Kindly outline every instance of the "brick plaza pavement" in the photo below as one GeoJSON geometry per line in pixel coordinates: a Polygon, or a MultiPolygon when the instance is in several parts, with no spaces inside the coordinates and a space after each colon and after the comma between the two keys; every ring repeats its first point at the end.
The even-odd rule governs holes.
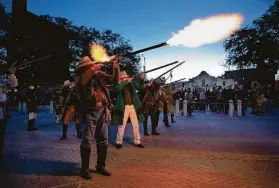
{"type": "Polygon", "coordinates": [[[207,188],[264,187],[272,188],[279,187],[279,115],[266,115],[262,117],[247,116],[229,118],[223,114],[204,112],[196,112],[192,118],[176,117],[176,123],[170,128],[165,128],[160,120],[159,126],[160,136],[142,137],[146,148],[142,149],[133,147],[131,143],[133,139],[131,126],[127,126],[124,148],[118,151],[113,146],[116,135],[116,127],[110,126],[109,131],[109,139],[110,143],[107,164],[108,169],[112,171],[113,177],[104,177],[94,173],[96,151],[94,146],[91,158],[92,180],[84,181],[78,176],[80,163],[79,150],[79,141],[74,137],[75,129],[72,124],[68,132],[68,140],[60,141],[59,138],[62,130],[61,126],[55,126],[53,117],[48,114],[40,114],[36,124],[40,129],[36,132],[26,132],[26,117],[17,115],[10,119],[6,132],[6,139],[3,154],[3,164],[1,168],[0,183],[0,188],[51,188],[62,187],[66,188],[97,187],[104,188],[111,187],[160,188],[169,187],[173,188],[202,187],[207,188]]]}

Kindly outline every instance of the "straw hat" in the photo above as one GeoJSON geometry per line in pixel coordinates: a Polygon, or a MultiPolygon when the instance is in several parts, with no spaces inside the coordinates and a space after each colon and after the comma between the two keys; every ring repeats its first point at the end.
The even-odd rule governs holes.
{"type": "Polygon", "coordinates": [[[127,71],[121,71],[120,74],[120,78],[125,78],[129,77],[126,72],[127,71]]]}
{"type": "Polygon", "coordinates": [[[81,62],[76,68],[76,70],[90,65],[98,63],[98,61],[91,61],[91,59],[87,56],[84,57],[80,59],[82,60],[80,60],[81,62]]]}

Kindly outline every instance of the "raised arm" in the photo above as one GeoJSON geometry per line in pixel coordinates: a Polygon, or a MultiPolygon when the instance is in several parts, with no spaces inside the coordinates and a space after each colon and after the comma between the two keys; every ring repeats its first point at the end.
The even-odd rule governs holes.
{"type": "Polygon", "coordinates": [[[111,75],[107,74],[103,72],[101,73],[104,78],[114,83],[115,84],[119,83],[120,79],[120,73],[119,62],[123,60],[123,57],[119,56],[121,57],[116,57],[118,56],[114,57],[113,56],[112,62],[114,62],[113,67],[113,74],[111,75]]]}
{"type": "Polygon", "coordinates": [[[126,80],[116,85],[115,88],[118,90],[116,91],[121,91],[125,86],[129,84],[130,83],[126,80]]]}
{"type": "Polygon", "coordinates": [[[135,89],[140,90],[144,88],[145,86],[144,82],[145,74],[146,73],[141,73],[141,75],[136,77],[136,79],[135,77],[131,83],[134,85],[135,89]]]}

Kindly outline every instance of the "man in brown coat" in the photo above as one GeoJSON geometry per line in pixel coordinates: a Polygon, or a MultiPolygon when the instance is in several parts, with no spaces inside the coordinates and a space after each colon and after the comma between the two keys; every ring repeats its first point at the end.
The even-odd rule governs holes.
{"type": "Polygon", "coordinates": [[[94,138],[96,138],[97,148],[97,162],[96,169],[97,173],[101,174],[105,176],[109,176],[112,174],[105,168],[106,164],[106,160],[108,144],[108,109],[110,109],[111,104],[107,88],[107,80],[116,84],[119,82],[119,71],[120,71],[118,62],[123,58],[116,57],[111,60],[114,62],[113,69],[113,74],[109,75],[101,71],[102,64],[96,61],[92,62],[88,56],[81,58],[81,63],[76,69],[76,73],[78,81],[78,89],[82,105],[83,111],[86,117],[86,127],[84,131],[80,147],[81,163],[81,177],[85,179],[92,179],[89,170],[89,163],[91,151],[91,145],[93,142],[94,138]]]}

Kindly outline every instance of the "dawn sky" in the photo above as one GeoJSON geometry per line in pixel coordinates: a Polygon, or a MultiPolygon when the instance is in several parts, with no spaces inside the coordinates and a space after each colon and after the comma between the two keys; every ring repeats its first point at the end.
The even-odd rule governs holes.
{"type": "MultiPolygon", "coordinates": [[[[28,10],[38,15],[48,14],[54,16],[64,17],[74,22],[74,24],[95,27],[100,30],[105,29],[110,29],[120,34],[130,40],[135,50],[157,44],[165,41],[170,38],[172,33],[176,32],[182,29],[194,19],[206,17],[218,14],[240,12],[245,18],[243,26],[251,23],[255,19],[262,15],[274,1],[270,0],[209,0],[197,1],[175,0],[142,0],[140,1],[130,0],[44,0],[28,0],[28,10]]],[[[203,70],[214,76],[218,76],[222,74],[225,69],[220,64],[225,55],[223,41],[218,43],[204,46],[194,49],[179,47],[166,47],[147,52],[144,55],[146,59],[147,66],[147,70],[155,67],[164,64],[177,60],[181,61],[186,60],[185,64],[173,72],[173,80],[184,78],[188,79],[197,75],[203,70]]],[[[7,0],[2,0],[8,9],[11,9],[11,1],[7,0]]],[[[148,75],[148,77],[155,77],[165,70],[161,70],[148,75]]]]}

